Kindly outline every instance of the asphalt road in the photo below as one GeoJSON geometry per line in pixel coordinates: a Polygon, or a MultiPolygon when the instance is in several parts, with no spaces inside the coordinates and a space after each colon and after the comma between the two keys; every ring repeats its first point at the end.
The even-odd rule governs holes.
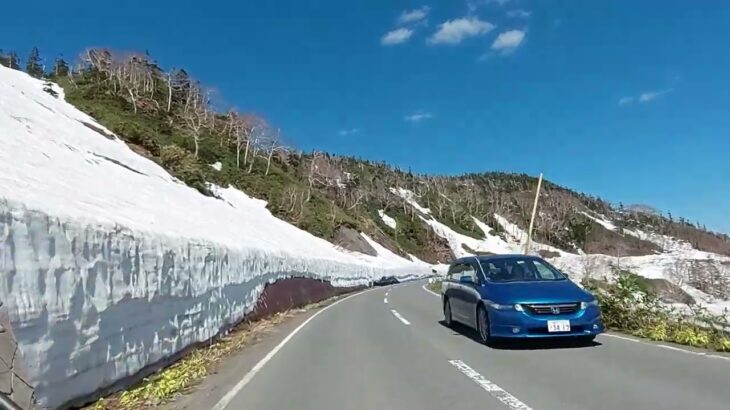
{"type": "Polygon", "coordinates": [[[473,332],[467,329],[452,330],[443,326],[440,299],[422,288],[423,281],[393,287],[373,290],[349,298],[320,313],[289,339],[265,364],[246,376],[244,383],[233,379],[225,389],[229,393],[216,409],[247,410],[311,409],[316,410],[354,409],[533,409],[537,410],[602,409],[730,409],[730,361],[728,357],[683,351],[602,334],[592,346],[563,343],[534,343],[488,347],[479,344],[473,332]]]}

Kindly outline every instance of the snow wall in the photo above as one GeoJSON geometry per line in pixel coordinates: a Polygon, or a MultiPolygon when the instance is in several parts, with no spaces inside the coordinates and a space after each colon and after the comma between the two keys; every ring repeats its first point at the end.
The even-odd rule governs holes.
{"type": "Polygon", "coordinates": [[[381,249],[376,257],[346,251],[272,216],[264,203],[234,189],[213,187],[219,198],[206,197],[177,181],[154,162],[137,155],[95,121],[70,105],[43,92],[43,83],[26,75],[0,66],[0,271],[0,301],[25,364],[24,379],[34,387],[38,407],[53,408],[106,387],[172,355],[197,342],[206,341],[253,309],[266,283],[293,276],[325,280],[336,286],[361,286],[384,274],[408,279],[431,274],[431,265],[400,258],[381,249]]]}

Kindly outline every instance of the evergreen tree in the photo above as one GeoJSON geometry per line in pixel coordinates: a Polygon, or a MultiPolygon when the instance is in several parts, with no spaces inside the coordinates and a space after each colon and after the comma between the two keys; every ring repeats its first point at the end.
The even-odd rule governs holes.
{"type": "Polygon", "coordinates": [[[33,47],[27,60],[26,65],[26,72],[30,75],[35,78],[39,78],[43,77],[44,72],[42,62],[39,51],[37,47],[33,47]]]}
{"type": "Polygon", "coordinates": [[[60,57],[56,58],[54,63],[54,67],[52,75],[56,77],[64,77],[68,75],[69,71],[69,67],[67,63],[65,61],[61,55],[60,57]]]}
{"type": "Polygon", "coordinates": [[[2,49],[0,49],[0,64],[6,67],[18,70],[19,68],[20,60],[16,52],[10,50],[7,55],[3,53],[2,49]]]}
{"type": "Polygon", "coordinates": [[[16,52],[15,51],[11,51],[8,56],[8,64],[7,66],[12,69],[19,70],[20,70],[20,60],[16,52]]]}
{"type": "Polygon", "coordinates": [[[9,56],[5,55],[2,49],[0,49],[0,65],[2,65],[6,67],[9,67],[9,56]]]}

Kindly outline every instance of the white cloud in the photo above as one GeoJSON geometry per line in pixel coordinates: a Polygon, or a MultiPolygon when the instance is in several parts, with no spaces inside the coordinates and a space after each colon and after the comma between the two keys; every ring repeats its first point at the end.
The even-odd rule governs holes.
{"type": "Polygon", "coordinates": [[[525,32],[521,30],[511,30],[499,34],[493,43],[491,49],[504,53],[508,53],[514,50],[521,45],[523,41],[525,36],[525,32]]]}
{"type": "Polygon", "coordinates": [[[428,112],[421,111],[417,111],[412,114],[404,116],[405,121],[417,123],[423,120],[429,119],[433,117],[433,114],[428,112]]]}
{"type": "Polygon", "coordinates": [[[668,93],[669,93],[674,90],[670,89],[665,89],[667,90],[655,91],[650,91],[642,93],[638,98],[639,103],[640,102],[649,102],[663,96],[668,93]]]}
{"type": "Polygon", "coordinates": [[[417,9],[402,12],[398,19],[398,24],[407,24],[417,22],[423,20],[427,16],[430,9],[427,5],[417,9]]]}
{"type": "Polygon", "coordinates": [[[359,128],[352,128],[350,129],[343,129],[338,132],[339,135],[342,136],[347,136],[357,134],[361,131],[359,128]]]}
{"type": "Polygon", "coordinates": [[[394,45],[406,42],[413,35],[413,30],[406,28],[400,28],[391,31],[385,34],[381,39],[381,45],[394,45]]]}
{"type": "Polygon", "coordinates": [[[506,12],[507,17],[518,18],[528,18],[531,16],[531,12],[523,9],[517,9],[513,10],[510,10],[506,12]]]}
{"type": "Polygon", "coordinates": [[[628,105],[633,103],[634,101],[634,97],[628,96],[627,96],[619,99],[618,104],[620,106],[628,105]]]}
{"type": "Polygon", "coordinates": [[[449,20],[439,25],[438,29],[428,40],[428,44],[448,44],[452,45],[457,44],[467,38],[483,35],[493,30],[495,26],[489,22],[483,21],[476,17],[466,17],[458,19],[449,20]]]}
{"type": "Polygon", "coordinates": [[[648,103],[661,97],[673,91],[673,88],[661,90],[655,91],[646,91],[642,93],[635,97],[633,96],[626,96],[619,99],[618,104],[619,106],[623,106],[632,104],[636,102],[641,103],[648,103]]]}

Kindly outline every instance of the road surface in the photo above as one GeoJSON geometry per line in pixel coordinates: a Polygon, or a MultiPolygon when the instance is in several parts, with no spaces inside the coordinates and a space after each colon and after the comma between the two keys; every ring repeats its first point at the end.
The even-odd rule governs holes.
{"type": "Polygon", "coordinates": [[[475,334],[467,329],[452,330],[443,326],[440,298],[422,288],[423,282],[412,282],[394,287],[375,289],[348,298],[318,313],[286,341],[249,370],[227,377],[228,384],[207,400],[216,410],[347,409],[533,409],[537,410],[634,409],[730,409],[730,361],[727,357],[680,350],[603,334],[590,346],[561,343],[533,343],[491,348],[478,344],[475,334]]]}

